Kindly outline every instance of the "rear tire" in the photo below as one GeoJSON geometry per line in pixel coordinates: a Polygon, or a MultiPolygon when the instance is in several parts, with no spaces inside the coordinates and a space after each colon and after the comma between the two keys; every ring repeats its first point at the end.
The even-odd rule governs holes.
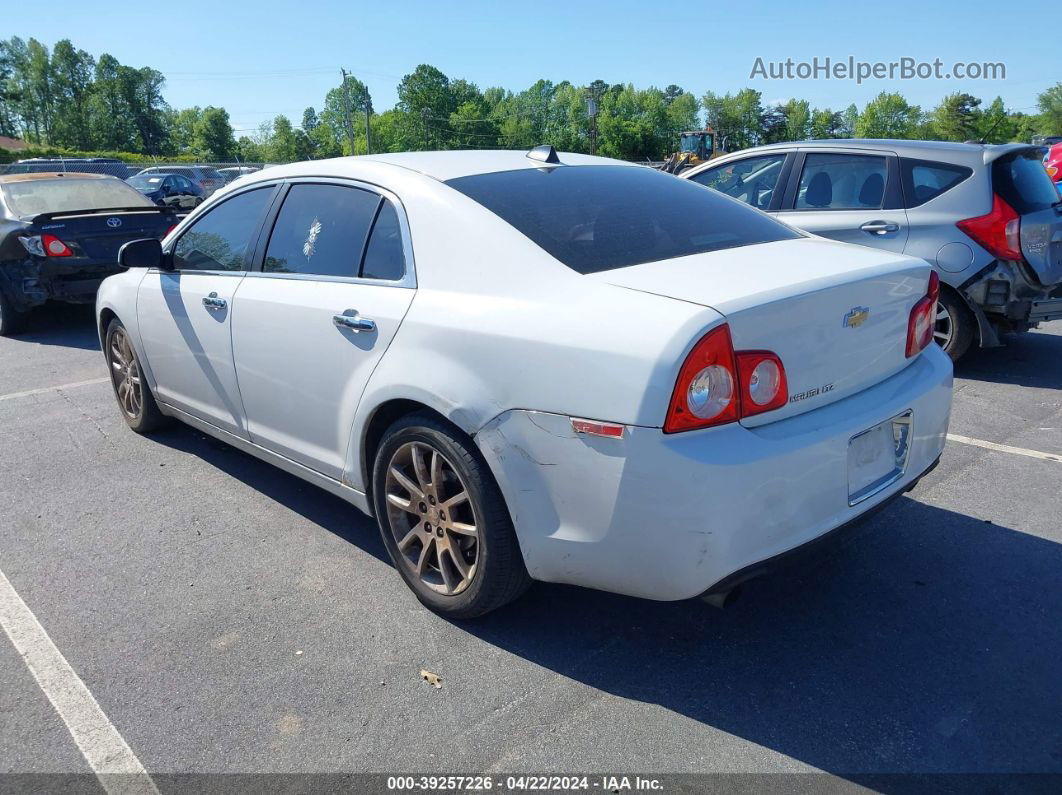
{"type": "Polygon", "coordinates": [[[12,303],[1,287],[0,289],[0,336],[9,336],[21,329],[27,313],[15,309],[12,303]]]}
{"type": "Polygon", "coordinates": [[[958,294],[951,290],[942,287],[939,298],[934,334],[934,339],[954,362],[958,362],[967,352],[977,335],[977,320],[973,313],[958,294]]]}
{"type": "Polygon", "coordinates": [[[122,416],[133,431],[140,434],[148,434],[166,426],[170,420],[161,411],[144,375],[140,362],[126,329],[119,319],[115,318],[109,323],[105,338],[104,353],[116,398],[122,416]]]}
{"type": "Polygon", "coordinates": [[[375,458],[373,470],[374,506],[383,541],[401,577],[426,607],[449,618],[466,619],[481,616],[517,599],[530,584],[512,522],[501,493],[489,469],[473,442],[457,429],[426,414],[411,414],[397,420],[385,433],[375,458]]]}

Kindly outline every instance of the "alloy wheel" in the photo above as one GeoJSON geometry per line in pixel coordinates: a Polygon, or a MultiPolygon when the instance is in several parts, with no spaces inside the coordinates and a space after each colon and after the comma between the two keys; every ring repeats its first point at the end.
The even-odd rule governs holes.
{"type": "Polygon", "coordinates": [[[954,335],[954,320],[951,314],[943,304],[938,302],[935,321],[934,334],[934,338],[941,348],[947,348],[951,341],[954,335]]]}
{"type": "Polygon", "coordinates": [[[465,483],[452,463],[442,452],[426,442],[406,442],[394,452],[388,465],[385,482],[385,495],[389,527],[399,552],[400,565],[405,565],[426,587],[451,597],[465,590],[475,576],[479,557],[479,522],[475,507],[465,483]]]}
{"type": "Polygon", "coordinates": [[[139,417],[143,404],[143,390],[139,366],[124,328],[116,328],[111,336],[109,350],[112,380],[118,401],[123,411],[132,419],[139,417]]]}

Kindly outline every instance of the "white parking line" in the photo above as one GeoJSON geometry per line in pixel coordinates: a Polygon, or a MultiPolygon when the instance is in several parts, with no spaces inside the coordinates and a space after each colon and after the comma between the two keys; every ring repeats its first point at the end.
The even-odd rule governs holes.
{"type": "Polygon", "coordinates": [[[43,691],[66,725],[75,742],[105,790],[112,795],[158,795],[158,790],[139,760],[104,713],[91,693],[58,649],[4,574],[0,570],[0,623],[43,691]]]}
{"type": "Polygon", "coordinates": [[[986,441],[955,434],[947,434],[947,440],[986,449],[1039,459],[1053,461],[1062,463],[1062,456],[986,441]]]}
{"type": "Polygon", "coordinates": [[[103,377],[84,381],[74,382],[60,385],[17,392],[0,395],[0,401],[13,399],[56,391],[61,391],[74,388],[105,383],[111,380],[107,377],[103,377]]]}

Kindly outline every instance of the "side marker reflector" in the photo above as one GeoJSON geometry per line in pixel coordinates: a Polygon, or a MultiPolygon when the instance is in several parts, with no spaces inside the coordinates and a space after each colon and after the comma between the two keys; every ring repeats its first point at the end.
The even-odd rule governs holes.
{"type": "Polygon", "coordinates": [[[577,433],[614,438],[622,438],[624,434],[625,426],[620,424],[608,423],[578,418],[570,418],[571,423],[573,430],[577,433]]]}

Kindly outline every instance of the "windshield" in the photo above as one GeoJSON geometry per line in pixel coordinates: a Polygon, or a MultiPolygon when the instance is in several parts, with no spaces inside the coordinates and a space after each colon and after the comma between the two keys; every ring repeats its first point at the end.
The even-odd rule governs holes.
{"type": "MultiPolygon", "coordinates": [[[[684,152],[696,152],[705,138],[705,135],[692,135],[683,137],[680,144],[680,150],[684,152]]],[[[710,146],[705,142],[706,149],[710,149],[710,146]]]]}
{"type": "Polygon", "coordinates": [[[565,265],[584,274],[727,248],[801,237],[797,232],[748,206],[691,182],[644,167],[630,166],[562,166],[548,169],[534,168],[461,177],[445,183],[491,210],[565,265]]]}
{"type": "Polygon", "coordinates": [[[154,206],[147,198],[118,179],[96,179],[58,178],[52,179],[9,182],[1,185],[8,206],[17,216],[26,217],[46,213],[145,206],[154,206]]]}
{"type": "Polygon", "coordinates": [[[161,176],[153,175],[137,175],[127,180],[128,184],[139,190],[146,191],[154,191],[160,188],[165,178],[161,176]]]}

